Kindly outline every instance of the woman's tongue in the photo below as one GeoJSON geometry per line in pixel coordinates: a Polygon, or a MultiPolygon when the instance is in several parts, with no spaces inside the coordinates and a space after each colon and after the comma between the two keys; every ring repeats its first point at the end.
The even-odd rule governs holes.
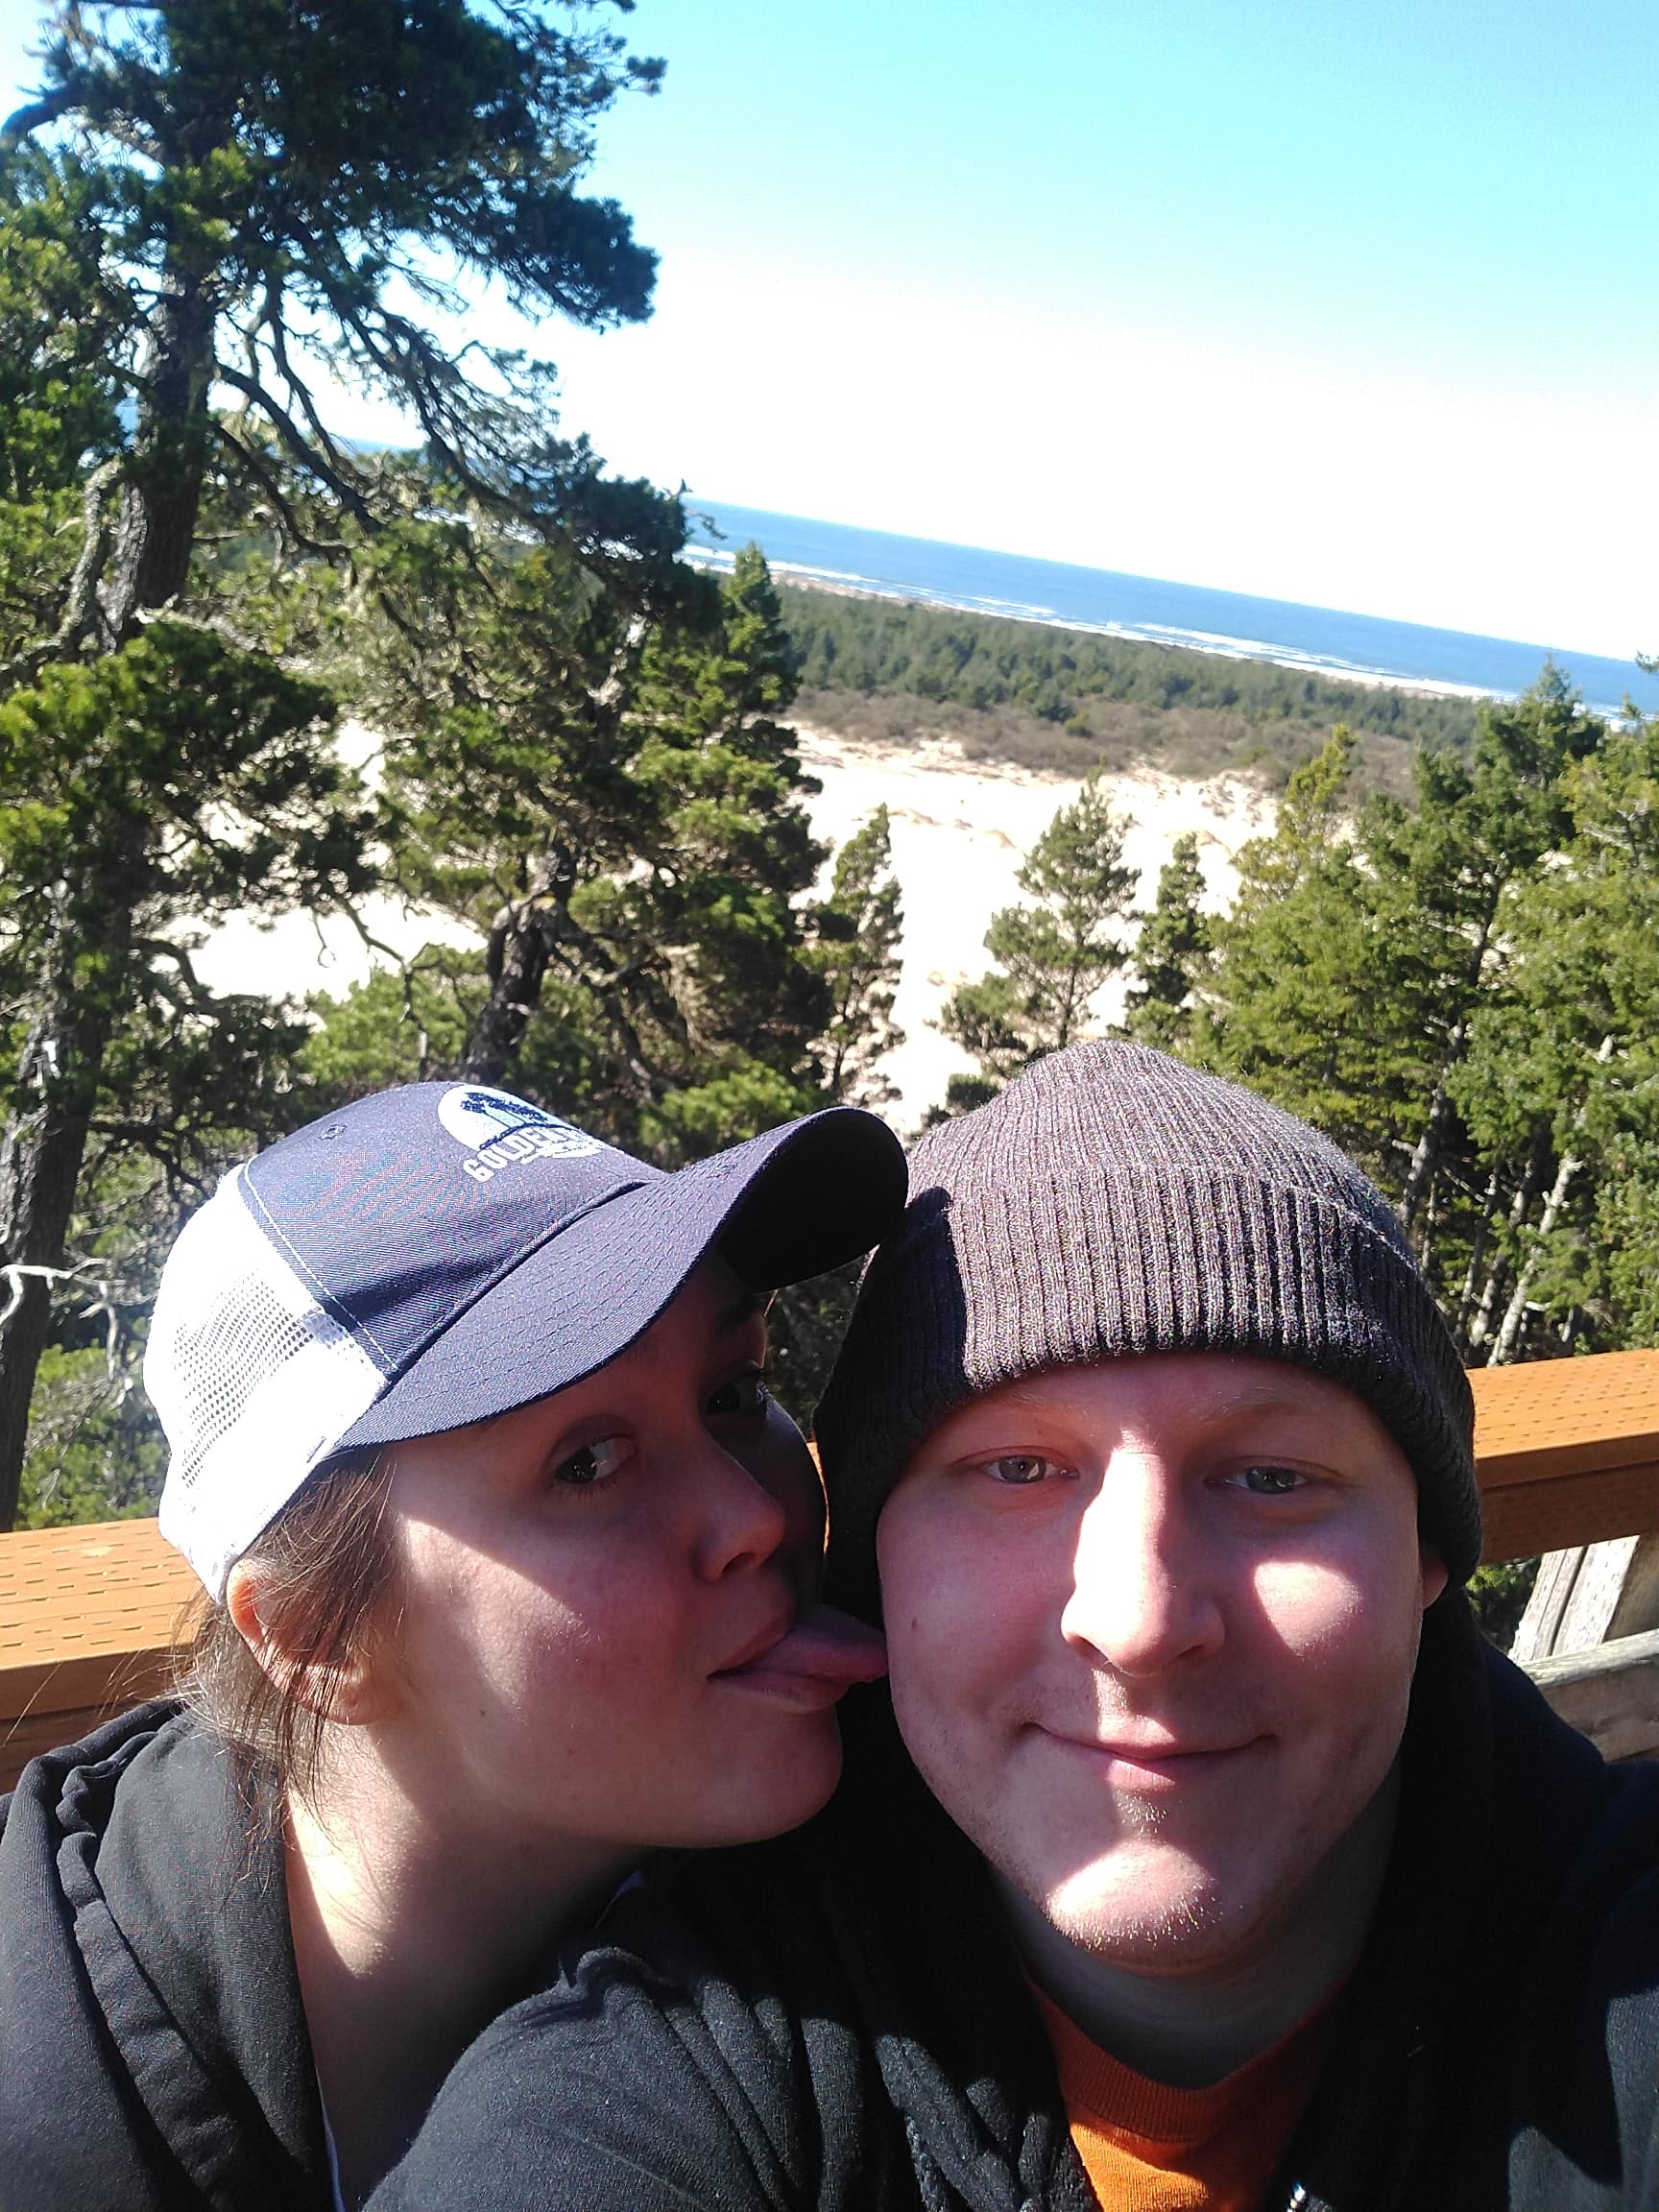
{"type": "Polygon", "coordinates": [[[885,1647],[880,1633],[836,1608],[820,1603],[804,1612],[793,1627],[769,1650],[737,1671],[745,1675],[779,1674],[851,1685],[879,1678],[886,1671],[885,1647]]]}

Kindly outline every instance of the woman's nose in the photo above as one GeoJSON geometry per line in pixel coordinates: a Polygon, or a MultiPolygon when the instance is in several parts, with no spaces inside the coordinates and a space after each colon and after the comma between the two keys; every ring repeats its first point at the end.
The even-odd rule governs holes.
{"type": "Polygon", "coordinates": [[[713,1438],[707,1437],[703,1456],[697,1555],[698,1571],[709,1579],[768,1562],[784,1546],[790,1530],[790,1513],[783,1501],[739,1459],[713,1438]]]}
{"type": "Polygon", "coordinates": [[[1127,1676],[1149,1675],[1214,1654],[1224,1639],[1224,1614],[1215,1568],[1177,1474],[1153,1457],[1116,1455],[1078,1523],[1070,1593],[1062,1613],[1062,1632],[1068,1643],[1087,1649],[1115,1671],[1127,1676]]]}

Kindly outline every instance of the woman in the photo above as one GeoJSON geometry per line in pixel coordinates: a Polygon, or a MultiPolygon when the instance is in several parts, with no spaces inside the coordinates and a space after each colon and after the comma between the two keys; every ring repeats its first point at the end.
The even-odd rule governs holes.
{"type": "Polygon", "coordinates": [[[764,1292],[868,1248],[902,1207],[902,1154],[875,1117],[836,1108],[668,1176],[500,1092],[423,1084],[365,1100],[297,1133],[230,1176],[177,1240],[157,1298],[145,1378],[173,1447],[160,1526],[202,1575],[208,1609],[181,1692],[30,1766],[0,1816],[0,2196],[8,2208],[355,2205],[401,2151],[459,2049],[515,1994],[544,1946],[596,1913],[650,1849],[763,1837],[806,1818],[830,1792],[840,1766],[832,1705],[848,1683],[880,1671],[878,1641],[811,1600],[822,1553],[821,1494],[799,1435],[764,1391],[764,1292]]]}

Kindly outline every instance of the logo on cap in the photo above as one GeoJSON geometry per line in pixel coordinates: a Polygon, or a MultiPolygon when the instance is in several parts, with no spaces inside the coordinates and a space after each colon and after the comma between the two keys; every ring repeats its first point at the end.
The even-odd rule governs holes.
{"type": "Polygon", "coordinates": [[[474,1155],[462,1163],[464,1171],[474,1180],[485,1183],[505,1166],[532,1158],[579,1158],[603,1150],[600,1141],[557,1117],[511,1094],[480,1086],[456,1085],[445,1093],[436,1108],[442,1127],[474,1155]]]}

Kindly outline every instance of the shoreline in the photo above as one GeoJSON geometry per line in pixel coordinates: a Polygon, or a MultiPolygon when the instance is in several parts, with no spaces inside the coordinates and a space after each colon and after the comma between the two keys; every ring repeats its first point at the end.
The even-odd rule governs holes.
{"type": "MultiPolygon", "coordinates": [[[[1217,659],[1260,662],[1332,681],[1431,697],[1478,701],[1518,696],[1479,686],[1381,671],[1256,640],[1239,639],[1194,631],[1183,633],[1170,626],[1092,622],[1012,602],[930,590],[919,586],[888,585],[877,579],[847,576],[767,555],[768,568],[776,580],[829,595],[932,608],[1060,630],[1082,636],[1105,637],[1173,652],[1190,652],[1217,659]]],[[[734,552],[691,542],[682,556],[690,564],[726,574],[734,563],[734,552]]]]}

